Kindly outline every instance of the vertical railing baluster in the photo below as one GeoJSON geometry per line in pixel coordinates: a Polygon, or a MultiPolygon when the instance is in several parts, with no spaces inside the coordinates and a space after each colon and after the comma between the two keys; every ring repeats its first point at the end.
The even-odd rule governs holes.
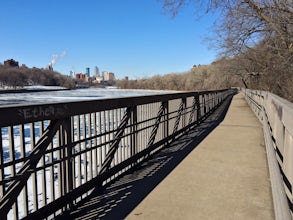
{"type": "Polygon", "coordinates": [[[164,121],[163,123],[165,111],[165,107],[162,101],[162,103],[161,103],[157,103],[158,108],[160,108],[160,105],[162,105],[164,110],[163,111],[162,121],[160,125],[159,124],[160,134],[158,141],[162,140],[164,137],[164,125],[163,127],[164,121]]]}
{"type": "Polygon", "coordinates": [[[132,109],[131,113],[130,122],[130,154],[131,154],[130,157],[135,155],[137,152],[136,148],[137,144],[137,106],[134,106],[132,109]]]}
{"type": "Polygon", "coordinates": [[[203,110],[204,108],[203,112],[203,116],[205,116],[207,111],[206,100],[206,94],[204,94],[202,95],[203,101],[203,110]]]}
{"type": "Polygon", "coordinates": [[[104,143],[102,147],[102,164],[106,156],[106,146],[105,142],[107,142],[106,136],[105,135],[106,129],[105,125],[106,125],[105,119],[106,115],[104,110],[102,113],[102,118],[101,116],[102,122],[102,143],[104,143]]]}
{"type": "MultiPolygon", "coordinates": [[[[167,138],[169,135],[169,103],[168,101],[164,101],[162,104],[164,108],[164,112],[163,115],[164,113],[163,122],[163,129],[164,135],[163,133],[163,138],[167,138]]],[[[166,147],[168,144],[168,142],[165,142],[164,146],[166,147]]]]}
{"type": "MultiPolygon", "coordinates": [[[[65,146],[64,151],[64,158],[66,158],[66,160],[64,160],[64,165],[65,170],[63,171],[65,175],[65,187],[64,192],[65,194],[68,193],[73,190],[73,183],[74,179],[73,170],[74,162],[72,157],[73,149],[71,143],[72,145],[72,130],[71,128],[72,126],[70,117],[69,117],[65,119],[62,125],[62,131],[63,135],[62,137],[63,141],[63,146],[65,146]]],[[[72,206],[73,202],[72,204],[73,201],[71,201],[68,203],[69,207],[72,206]]]]}
{"type": "MultiPolygon", "coordinates": [[[[121,143],[123,152],[122,150],[122,160],[124,161],[126,159],[127,153],[126,138],[124,138],[126,137],[122,138],[121,143]]],[[[124,108],[121,108],[119,114],[119,124],[121,123],[125,110],[124,108]]],[[[122,170],[125,171],[125,170],[126,169],[122,170]]]]}
{"type": "MultiPolygon", "coordinates": [[[[10,161],[14,164],[10,165],[10,172],[12,177],[14,177],[16,175],[15,162],[15,156],[14,151],[15,153],[14,144],[15,146],[14,134],[14,130],[13,126],[9,126],[8,128],[9,142],[9,157],[10,161]]],[[[14,219],[18,219],[18,206],[17,202],[13,204],[13,208],[12,208],[14,219]]]]}
{"type": "MultiPolygon", "coordinates": [[[[75,189],[76,187],[76,174],[75,159],[76,159],[75,154],[75,147],[77,146],[73,145],[71,146],[72,154],[72,160],[71,158],[72,162],[72,188],[75,189]]],[[[71,131],[71,139],[73,143],[75,140],[75,125],[74,116],[72,117],[70,117],[71,131]]]]}
{"type": "MultiPolygon", "coordinates": [[[[25,158],[26,156],[25,138],[25,131],[24,124],[20,124],[22,125],[19,125],[20,133],[20,152],[21,158],[25,158]]],[[[28,212],[28,193],[27,184],[26,184],[23,189],[22,194],[23,204],[22,204],[24,215],[25,216],[27,216],[28,212]]],[[[1,162],[1,158],[0,160],[0,164],[4,164],[2,163],[1,162]]],[[[23,161],[22,166],[24,163],[23,161]]],[[[1,143],[2,145],[2,142],[1,143]]]]}
{"type": "Polygon", "coordinates": [[[60,131],[59,129],[56,133],[56,138],[57,138],[56,142],[56,146],[54,142],[53,144],[60,149],[56,150],[57,161],[58,159],[59,161],[57,165],[58,184],[58,190],[57,198],[63,196],[63,183],[64,183],[63,179],[62,164],[61,162],[60,162],[62,158],[62,154],[60,146],[61,146],[61,136],[60,131]]]}
{"type": "MultiPolygon", "coordinates": [[[[101,144],[101,146],[99,148],[99,162],[98,173],[100,172],[103,160],[103,154],[102,149],[103,147],[102,142],[103,144],[102,140],[102,136],[101,136],[99,138],[99,144],[101,144]]],[[[101,112],[98,112],[98,116],[99,122],[98,121],[99,127],[99,132],[100,136],[102,133],[102,117],[101,112]]]]}
{"type": "MultiPolygon", "coordinates": [[[[118,127],[120,119],[119,115],[120,109],[116,109],[115,114],[115,125],[114,129],[116,130],[118,127]]],[[[118,163],[122,162],[123,161],[122,157],[123,147],[123,143],[122,145],[123,140],[122,140],[118,150],[119,150],[118,153],[118,163]]]]}
{"type": "MultiPolygon", "coordinates": [[[[115,116],[114,118],[115,114],[115,109],[111,109],[113,110],[110,110],[110,118],[111,116],[110,124],[110,128],[111,134],[110,132],[111,138],[112,141],[114,138],[114,128],[115,130],[114,124],[115,116]]],[[[118,163],[118,157],[117,157],[119,149],[119,147],[118,145],[116,152],[114,156],[113,163],[114,161],[114,165],[117,165],[118,163]]]]}
{"type": "MultiPolygon", "coordinates": [[[[81,152],[81,143],[78,143],[77,145],[78,151],[78,155],[77,164],[78,172],[77,176],[78,182],[78,186],[82,185],[82,169],[81,160],[82,162],[81,156],[82,156],[80,152],[81,152]]],[[[76,121],[77,128],[77,132],[76,137],[77,135],[77,141],[80,141],[81,137],[81,118],[80,120],[81,116],[79,114],[77,117],[77,123],[76,121]]]]}
{"type": "MultiPolygon", "coordinates": [[[[37,173],[34,172],[31,177],[32,179],[33,191],[32,193],[33,199],[32,199],[34,210],[37,210],[38,208],[38,200],[37,195],[38,197],[37,180],[37,173]]],[[[35,147],[35,127],[34,123],[31,123],[30,126],[30,140],[31,152],[35,147]]]]}
{"type": "Polygon", "coordinates": [[[197,124],[199,124],[201,119],[201,106],[200,102],[199,93],[196,93],[195,97],[196,105],[196,112],[197,112],[196,116],[196,120],[197,124]]]}
{"type": "MultiPolygon", "coordinates": [[[[60,164],[62,176],[62,196],[66,194],[67,190],[68,181],[67,174],[67,165],[66,160],[63,159],[66,157],[66,151],[68,151],[64,148],[66,141],[66,131],[64,127],[64,121],[60,126],[59,130],[60,138],[60,145],[61,149],[60,150],[61,152],[60,157],[61,161],[60,164]]],[[[62,207],[64,211],[66,209],[62,207]]]]}
{"type": "MultiPolygon", "coordinates": [[[[107,139],[107,141],[111,141],[112,140],[111,137],[110,128],[111,130],[110,125],[110,110],[107,110],[106,113],[107,113],[106,122],[106,132],[108,132],[107,139]]],[[[109,150],[109,146],[110,148],[111,142],[108,146],[108,148],[107,153],[109,150]]],[[[111,166],[113,166],[114,161],[112,159],[112,163],[111,166]]]]}
{"type": "MultiPolygon", "coordinates": [[[[139,129],[140,129],[145,126],[143,125],[146,123],[141,124],[141,123],[144,119],[144,114],[145,116],[144,111],[145,105],[140,105],[139,108],[140,110],[138,116],[138,121],[140,122],[139,129]]],[[[139,134],[139,141],[138,143],[139,151],[143,150],[143,135],[145,131],[140,131],[139,134]]]]}
{"type": "MultiPolygon", "coordinates": [[[[88,180],[91,180],[93,177],[93,157],[92,152],[91,150],[87,152],[88,156],[89,156],[88,161],[88,165],[89,169],[88,171],[89,175],[88,180]]],[[[90,137],[92,136],[92,124],[91,113],[89,113],[88,115],[87,113],[88,119],[87,119],[88,124],[88,128],[87,132],[89,138],[90,137]]],[[[88,143],[88,149],[92,149],[92,140],[89,140],[88,143]]]]}
{"type": "MultiPolygon", "coordinates": [[[[93,151],[93,176],[94,178],[97,174],[97,166],[98,162],[97,157],[97,138],[94,138],[93,141],[94,148],[93,151]]],[[[97,112],[93,113],[93,135],[96,136],[97,134],[97,113],[95,113],[97,112]]]]}
{"type": "MultiPolygon", "coordinates": [[[[83,179],[82,183],[83,183],[87,182],[88,178],[87,165],[87,152],[84,152],[83,155],[83,179]]],[[[84,113],[82,116],[82,136],[84,140],[86,137],[86,116],[84,113]]],[[[87,147],[87,141],[84,141],[83,144],[82,150],[85,151],[87,147]]]]}
{"type": "MultiPolygon", "coordinates": [[[[0,129],[0,133],[1,131],[0,136],[0,164],[3,165],[4,165],[4,155],[2,138],[3,132],[1,127],[0,129]]],[[[6,190],[5,183],[2,183],[0,186],[0,194],[1,198],[4,197],[6,190]]],[[[5,167],[3,166],[0,170],[0,180],[3,181],[5,180],[5,167]]],[[[7,220],[7,215],[5,215],[4,217],[3,215],[3,220],[7,220]]]]}
{"type": "MultiPolygon", "coordinates": [[[[4,165],[4,156],[3,147],[2,132],[2,128],[0,128],[0,165],[4,165]]],[[[0,172],[0,181],[4,181],[5,180],[5,176],[4,167],[5,166],[1,167],[0,172]]],[[[0,186],[0,197],[2,198],[4,196],[5,190],[5,185],[3,182],[0,186]]]]}
{"type": "Polygon", "coordinates": [[[182,127],[180,128],[184,128],[186,125],[186,113],[187,99],[186,98],[182,98],[182,101],[183,107],[181,115],[182,113],[182,127]]]}
{"type": "MultiPolygon", "coordinates": [[[[46,155],[43,155],[41,161],[40,159],[41,166],[44,168],[42,168],[40,177],[42,178],[42,198],[44,206],[47,204],[47,192],[46,188],[47,189],[46,172],[45,163],[46,165],[45,156],[46,155]]],[[[43,133],[44,129],[43,131],[43,125],[44,127],[43,121],[40,121],[39,124],[38,133],[40,134],[37,136],[41,137],[43,133]]]]}
{"type": "Polygon", "coordinates": [[[50,185],[51,195],[50,193],[51,197],[51,201],[54,201],[55,199],[55,190],[56,192],[55,185],[55,172],[54,168],[55,164],[54,154],[53,147],[53,142],[51,142],[48,148],[49,148],[50,151],[51,149],[51,153],[49,155],[49,161],[54,165],[50,166],[50,178],[51,182],[50,185]]]}

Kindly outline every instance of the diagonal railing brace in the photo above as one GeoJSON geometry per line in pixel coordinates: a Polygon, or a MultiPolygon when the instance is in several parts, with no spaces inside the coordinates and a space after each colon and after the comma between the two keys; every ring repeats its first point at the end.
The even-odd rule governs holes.
{"type": "Polygon", "coordinates": [[[191,124],[195,114],[196,106],[196,98],[194,97],[192,105],[192,109],[190,115],[188,123],[190,125],[191,124]]]}
{"type": "Polygon", "coordinates": [[[173,133],[175,133],[178,129],[179,124],[181,116],[183,111],[184,105],[184,100],[182,100],[179,107],[177,114],[175,123],[174,124],[173,133]]]}
{"type": "Polygon", "coordinates": [[[160,107],[159,111],[157,115],[156,120],[151,133],[147,146],[147,148],[151,146],[154,142],[156,136],[160,123],[161,119],[165,109],[164,105],[162,104],[160,107]]]}
{"type": "Polygon", "coordinates": [[[63,121],[64,120],[54,120],[50,122],[50,123],[36,145],[36,146],[28,157],[28,159],[23,166],[19,171],[17,175],[22,177],[19,179],[17,179],[8,187],[7,192],[2,198],[0,202],[0,219],[6,219],[7,214],[12,206],[17,200],[18,195],[19,195],[23,188],[26,184],[30,176],[31,172],[35,170],[38,163],[41,158],[46,150],[63,121]]]}
{"type": "Polygon", "coordinates": [[[128,107],[121,121],[121,123],[118,128],[118,130],[115,134],[114,139],[111,145],[103,164],[102,165],[101,169],[99,174],[101,174],[108,170],[114,157],[114,155],[118,147],[124,133],[130,117],[131,116],[132,108],[130,107],[128,107]]]}

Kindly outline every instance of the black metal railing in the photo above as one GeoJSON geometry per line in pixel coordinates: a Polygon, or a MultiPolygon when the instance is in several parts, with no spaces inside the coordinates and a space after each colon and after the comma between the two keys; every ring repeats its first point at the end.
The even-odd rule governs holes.
{"type": "Polygon", "coordinates": [[[89,101],[28,105],[2,106],[0,110],[0,197],[0,219],[26,219],[35,217],[51,219],[85,197],[95,188],[103,185],[120,175],[155,152],[168,145],[168,143],[195,126],[203,120],[229,96],[235,92],[234,90],[218,90],[214,91],[176,93],[151,96],[121,98],[89,101]]]}

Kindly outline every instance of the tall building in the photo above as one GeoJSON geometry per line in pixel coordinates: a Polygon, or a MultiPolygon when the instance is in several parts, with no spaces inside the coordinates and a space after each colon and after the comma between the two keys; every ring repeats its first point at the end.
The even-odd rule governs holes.
{"type": "Polygon", "coordinates": [[[104,81],[114,81],[115,80],[115,76],[114,73],[105,71],[104,70],[103,75],[104,81]]]}
{"type": "Polygon", "coordinates": [[[90,77],[90,68],[88,67],[87,66],[85,75],[88,77],[90,77]]]}
{"type": "Polygon", "coordinates": [[[99,76],[98,77],[100,76],[99,72],[99,68],[96,66],[95,65],[94,72],[95,76],[99,76]]]}
{"type": "Polygon", "coordinates": [[[84,82],[88,82],[89,80],[88,76],[85,74],[81,73],[77,73],[76,75],[75,73],[75,79],[80,80],[84,82]]]}
{"type": "Polygon", "coordinates": [[[74,74],[73,70],[70,70],[70,76],[72,79],[74,74]]]}

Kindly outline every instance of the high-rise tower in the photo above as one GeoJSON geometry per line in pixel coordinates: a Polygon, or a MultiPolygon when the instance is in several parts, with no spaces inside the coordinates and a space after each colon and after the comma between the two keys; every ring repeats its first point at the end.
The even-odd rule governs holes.
{"type": "Polygon", "coordinates": [[[86,69],[86,76],[89,77],[90,77],[90,68],[88,66],[86,69]]]}
{"type": "Polygon", "coordinates": [[[73,70],[70,70],[70,76],[72,79],[74,74],[73,70]]]}
{"type": "Polygon", "coordinates": [[[94,69],[94,74],[99,77],[100,76],[99,71],[99,69],[96,65],[94,69]]]}

